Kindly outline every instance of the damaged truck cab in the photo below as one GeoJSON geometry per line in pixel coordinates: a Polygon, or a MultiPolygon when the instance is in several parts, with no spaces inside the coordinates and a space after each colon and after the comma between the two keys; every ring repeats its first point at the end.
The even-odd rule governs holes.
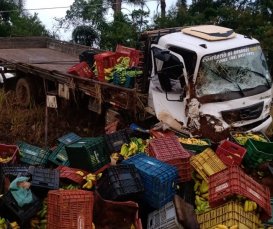
{"type": "Polygon", "coordinates": [[[237,34],[231,29],[210,25],[205,26],[185,27],[181,31],[168,33],[161,36],[159,32],[150,46],[151,50],[150,56],[151,66],[149,89],[148,107],[160,121],[168,124],[171,128],[191,136],[204,136],[218,142],[227,137],[231,131],[265,131],[271,122],[270,109],[272,99],[271,88],[272,84],[265,57],[259,42],[255,39],[248,36],[237,34]]]}

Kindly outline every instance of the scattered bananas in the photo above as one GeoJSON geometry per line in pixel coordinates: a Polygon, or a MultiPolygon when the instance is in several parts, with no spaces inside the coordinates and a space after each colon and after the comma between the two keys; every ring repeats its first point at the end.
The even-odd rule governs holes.
{"type": "Polygon", "coordinates": [[[12,229],[20,229],[20,227],[17,223],[16,221],[9,224],[14,228],[12,229]]]}
{"type": "Polygon", "coordinates": [[[72,184],[63,186],[62,187],[60,190],[76,190],[80,189],[80,185],[78,184],[72,184]]]}
{"type": "Polygon", "coordinates": [[[1,218],[0,216],[0,229],[7,229],[8,228],[5,218],[1,218]]]}
{"type": "Polygon", "coordinates": [[[46,197],[43,201],[43,209],[36,214],[35,217],[30,220],[30,229],[35,229],[37,228],[42,229],[46,229],[47,221],[47,199],[46,197]]]}
{"type": "Polygon", "coordinates": [[[11,157],[3,158],[0,157],[0,163],[6,163],[10,161],[11,159],[11,157]]]}
{"type": "Polygon", "coordinates": [[[85,179],[87,181],[83,186],[83,188],[90,189],[93,187],[93,182],[94,182],[102,176],[102,173],[97,174],[99,175],[91,174],[91,173],[86,176],[82,178],[85,179]]]}
{"type": "Polygon", "coordinates": [[[111,158],[115,159],[113,160],[118,160],[119,158],[119,153],[112,153],[111,156],[111,158]]]}
{"type": "Polygon", "coordinates": [[[81,171],[78,171],[75,173],[81,176],[84,176],[84,173],[81,171]]]}
{"type": "Polygon", "coordinates": [[[238,141],[240,145],[245,145],[246,141],[250,138],[251,138],[255,140],[263,142],[267,142],[267,140],[261,135],[253,134],[249,132],[250,133],[240,134],[234,134],[233,137],[238,141]]]}
{"type": "Polygon", "coordinates": [[[208,145],[208,143],[202,140],[193,138],[179,138],[180,143],[194,145],[208,145]]]}
{"type": "Polygon", "coordinates": [[[141,138],[137,138],[133,137],[132,139],[131,137],[131,141],[128,145],[127,143],[123,144],[121,150],[120,155],[122,155],[126,160],[129,157],[141,152],[144,152],[147,146],[147,141],[145,146],[143,143],[143,140],[141,138]]]}
{"type": "Polygon", "coordinates": [[[246,200],[244,204],[244,211],[247,212],[251,212],[256,210],[257,209],[257,205],[256,202],[250,200],[246,200]]]}

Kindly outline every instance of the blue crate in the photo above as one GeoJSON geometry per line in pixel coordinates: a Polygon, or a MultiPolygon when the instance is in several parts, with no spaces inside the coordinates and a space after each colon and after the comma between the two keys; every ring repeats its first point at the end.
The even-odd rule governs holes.
{"type": "Polygon", "coordinates": [[[71,133],[68,134],[58,139],[59,142],[64,144],[67,145],[71,144],[81,139],[82,138],[77,135],[71,132],[71,133]]]}
{"type": "Polygon", "coordinates": [[[122,164],[134,164],[137,169],[139,173],[144,186],[145,192],[143,197],[146,202],[151,206],[157,209],[161,208],[163,206],[167,203],[172,200],[173,197],[176,192],[178,176],[178,169],[174,166],[165,163],[154,158],[152,158],[143,153],[139,153],[139,154],[122,161],[122,164]]]}
{"type": "Polygon", "coordinates": [[[124,76],[126,77],[125,87],[128,88],[134,88],[135,86],[136,81],[136,77],[131,76],[129,75],[124,76]]]}
{"type": "Polygon", "coordinates": [[[133,130],[137,130],[147,132],[146,130],[140,127],[133,123],[132,123],[129,128],[129,129],[133,130]]]}

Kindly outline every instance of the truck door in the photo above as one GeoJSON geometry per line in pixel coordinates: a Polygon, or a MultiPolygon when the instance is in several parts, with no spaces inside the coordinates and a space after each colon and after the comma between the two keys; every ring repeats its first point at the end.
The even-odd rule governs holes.
{"type": "Polygon", "coordinates": [[[185,89],[188,82],[187,77],[187,73],[184,62],[182,56],[169,50],[163,48],[158,45],[152,45],[151,49],[152,55],[152,61],[153,67],[149,91],[149,106],[153,108],[157,117],[159,120],[168,124],[175,129],[179,129],[181,130],[186,126],[187,122],[185,111],[185,100],[187,97],[187,93],[185,89]]]}

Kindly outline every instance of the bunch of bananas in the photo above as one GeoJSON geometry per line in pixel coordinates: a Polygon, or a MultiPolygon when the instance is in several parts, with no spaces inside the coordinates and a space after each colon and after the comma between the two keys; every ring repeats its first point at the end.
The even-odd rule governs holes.
{"type": "Polygon", "coordinates": [[[62,186],[63,187],[59,189],[61,190],[76,190],[80,189],[80,185],[78,184],[72,184],[68,185],[62,186]]]}
{"type": "Polygon", "coordinates": [[[0,229],[7,229],[8,228],[5,218],[1,218],[0,216],[0,229]]]}
{"type": "Polygon", "coordinates": [[[119,153],[112,153],[111,156],[111,158],[115,159],[113,160],[118,160],[119,158],[119,153]]]}
{"type": "Polygon", "coordinates": [[[240,145],[245,145],[246,141],[250,138],[255,140],[263,142],[267,142],[267,140],[261,135],[253,134],[249,132],[250,133],[241,134],[237,134],[237,133],[232,136],[238,141],[240,145]]]}
{"type": "Polygon", "coordinates": [[[208,199],[209,195],[208,190],[209,192],[209,186],[207,182],[196,172],[193,170],[191,174],[195,182],[194,189],[196,195],[195,198],[195,203],[197,207],[195,210],[196,214],[204,213],[205,212],[211,210],[211,208],[208,203],[208,199]]]}
{"type": "Polygon", "coordinates": [[[146,147],[147,146],[143,144],[143,140],[140,138],[131,138],[131,141],[128,145],[127,143],[123,144],[121,150],[120,155],[122,155],[126,160],[129,157],[141,152],[144,152],[146,147]]]}
{"type": "Polygon", "coordinates": [[[87,181],[83,186],[82,188],[91,189],[93,187],[93,183],[102,176],[102,173],[97,174],[99,175],[91,174],[91,173],[86,176],[82,178],[87,181]]]}
{"type": "Polygon", "coordinates": [[[47,199],[46,197],[43,201],[43,209],[37,213],[35,217],[30,220],[30,226],[31,228],[29,229],[34,229],[38,228],[41,229],[45,229],[47,228],[46,224],[47,226],[47,199]]]}
{"type": "Polygon", "coordinates": [[[16,221],[9,224],[14,228],[12,229],[20,229],[20,227],[17,223],[16,221]]]}
{"type": "MultiPolygon", "coordinates": [[[[214,228],[217,229],[228,229],[228,227],[224,225],[218,225],[214,228]]],[[[235,225],[229,228],[230,229],[239,229],[238,225],[235,225]]]]}
{"type": "Polygon", "coordinates": [[[256,202],[249,200],[245,200],[244,207],[244,211],[247,212],[251,212],[256,210],[257,209],[257,205],[256,202]]]}
{"type": "Polygon", "coordinates": [[[180,143],[192,145],[208,145],[208,143],[202,140],[193,138],[179,138],[180,143]]]}
{"type": "Polygon", "coordinates": [[[0,163],[6,163],[10,161],[11,159],[11,157],[3,158],[0,157],[0,163]]]}

